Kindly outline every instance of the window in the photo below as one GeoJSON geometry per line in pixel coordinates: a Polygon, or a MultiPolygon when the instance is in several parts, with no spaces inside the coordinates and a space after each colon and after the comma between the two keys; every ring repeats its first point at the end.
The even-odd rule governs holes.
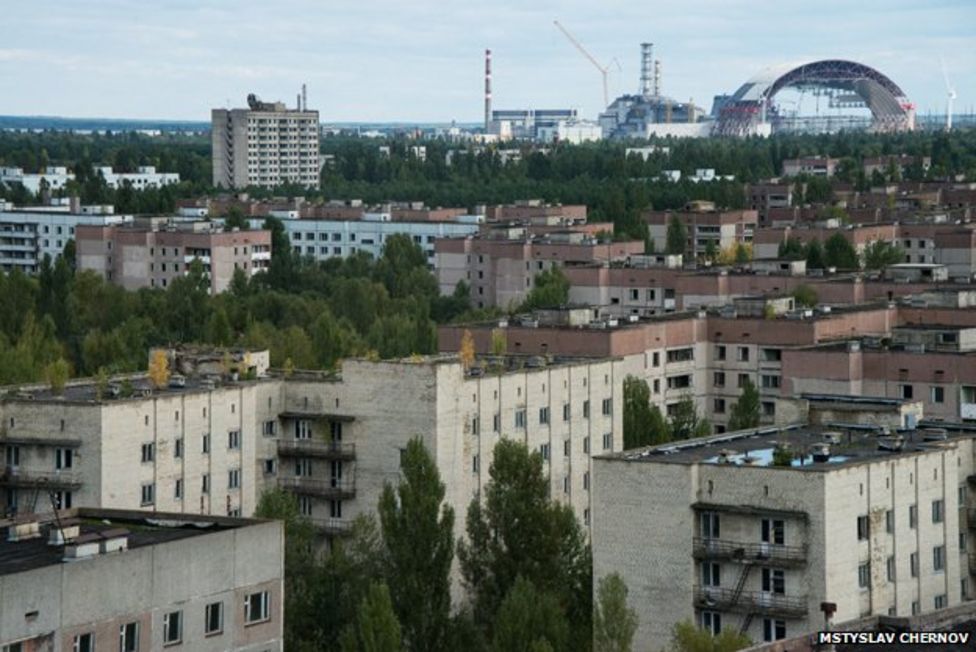
{"type": "Polygon", "coordinates": [[[523,407],[523,409],[516,410],[515,415],[515,429],[524,429],[526,426],[526,411],[523,407]]]}
{"type": "Polygon", "coordinates": [[[549,407],[544,407],[539,409],[539,424],[549,424],[549,407]]]}
{"type": "Polygon", "coordinates": [[[56,509],[70,509],[72,506],[72,491],[54,491],[54,501],[56,509]]]}
{"type": "Polygon", "coordinates": [[[480,434],[480,422],[479,417],[476,416],[472,418],[471,424],[471,428],[472,434],[476,436],[480,434]]]}
{"type": "Polygon", "coordinates": [[[785,572],[780,569],[762,568],[762,591],[768,593],[785,594],[785,572]]]}
{"type": "Polygon", "coordinates": [[[775,417],[775,402],[769,401],[764,401],[761,403],[762,415],[769,417],[775,417]]]}
{"type": "Polygon", "coordinates": [[[918,553],[913,551],[910,555],[910,575],[914,578],[918,577],[918,553]]]}
{"type": "Polygon", "coordinates": [[[667,351],[666,358],[668,363],[674,363],[694,360],[694,353],[693,348],[687,347],[689,348],[676,349],[667,351]]]}
{"type": "Polygon", "coordinates": [[[265,436],[275,436],[277,432],[277,422],[274,420],[268,420],[264,422],[262,428],[262,434],[265,436]]]}
{"type": "Polygon", "coordinates": [[[857,536],[858,540],[867,540],[869,537],[869,526],[868,515],[857,516],[857,536]]]}
{"type": "Polygon", "coordinates": [[[221,633],[223,628],[223,619],[222,614],[223,602],[216,602],[205,605],[205,616],[204,631],[205,635],[212,635],[221,633]]]}
{"type": "Polygon", "coordinates": [[[139,648],[139,622],[132,622],[120,626],[120,644],[119,648],[120,652],[137,652],[139,648]]]}
{"type": "Polygon", "coordinates": [[[744,388],[749,380],[749,375],[740,373],[737,378],[737,385],[740,389],[744,388]]]}
{"type": "Polygon", "coordinates": [[[713,402],[713,412],[720,414],[724,414],[726,409],[726,403],[725,399],[717,398],[713,402]]]}
{"type": "Polygon", "coordinates": [[[932,523],[939,523],[943,522],[944,516],[944,502],[941,498],[936,500],[932,501],[932,523]]]}
{"type": "Polygon", "coordinates": [[[911,606],[911,614],[914,615],[918,615],[920,612],[920,603],[917,601],[912,601],[911,606]]]}
{"type": "Polygon", "coordinates": [[[304,516],[308,517],[312,516],[312,501],[311,497],[302,495],[297,497],[300,514],[304,516]]]}
{"type": "Polygon", "coordinates": [[[870,563],[865,563],[858,566],[858,587],[864,589],[870,586],[870,563]]]}
{"type": "Polygon", "coordinates": [[[717,612],[707,611],[703,611],[701,615],[701,627],[716,636],[721,633],[721,614],[717,612]]]}
{"type": "Polygon", "coordinates": [[[272,475],[276,474],[277,470],[277,460],[274,458],[266,458],[264,461],[264,475],[272,475]]]}
{"type": "Polygon", "coordinates": [[[765,618],[763,621],[763,631],[764,641],[772,641],[784,639],[786,638],[786,624],[784,620],[780,620],[765,618]]]}
{"type": "Polygon", "coordinates": [[[934,602],[934,608],[937,610],[946,608],[948,605],[947,595],[945,594],[935,595],[934,602]]]}
{"type": "Polygon", "coordinates": [[[585,436],[583,440],[583,450],[584,454],[589,454],[590,452],[590,447],[589,442],[590,444],[589,436],[585,436]]]}
{"type": "Polygon", "coordinates": [[[583,486],[584,490],[589,490],[589,473],[588,471],[583,473],[583,486]]]}
{"type": "Polygon", "coordinates": [[[563,406],[563,421],[569,421],[571,414],[571,408],[569,403],[565,403],[563,406]]]}
{"type": "Polygon", "coordinates": [[[210,490],[210,477],[209,473],[205,473],[202,475],[202,479],[201,494],[209,494],[210,490]]]}
{"type": "Polygon", "coordinates": [[[500,432],[500,414],[497,413],[493,415],[493,431],[497,433],[500,432]]]}
{"type": "Polygon", "coordinates": [[[909,384],[906,384],[901,386],[902,399],[913,399],[913,386],[909,384]]]}
{"type": "MultiPolygon", "coordinates": [[[[6,465],[10,467],[15,467],[19,466],[20,454],[20,447],[13,445],[7,445],[5,453],[6,457],[6,465]]],[[[13,419],[11,419],[11,428],[13,423],[13,419]]]]}
{"type": "Polygon", "coordinates": [[[937,572],[945,570],[945,545],[940,545],[933,547],[933,570],[937,572]]]}
{"type": "Polygon", "coordinates": [[[660,353],[655,351],[652,355],[652,363],[654,367],[659,367],[660,365],[660,353]]]}
{"type": "Polygon", "coordinates": [[[607,451],[612,449],[613,443],[613,438],[612,433],[608,433],[603,435],[603,450],[607,451]]]}
{"type": "Polygon", "coordinates": [[[589,418],[590,414],[590,405],[589,400],[584,400],[583,403],[582,407],[583,411],[583,418],[589,418]]]}
{"type": "Polygon", "coordinates": [[[57,448],[55,452],[55,467],[57,470],[70,469],[73,465],[73,450],[69,448],[57,448]]]}
{"type": "Polygon", "coordinates": [[[209,434],[205,434],[202,438],[202,451],[205,455],[209,453],[210,445],[210,438],[209,434]]]}
{"type": "Polygon", "coordinates": [[[611,397],[606,399],[603,399],[601,408],[603,416],[608,416],[612,414],[612,401],[611,397]]]}
{"type": "Polygon", "coordinates": [[[183,458],[183,437],[179,437],[174,440],[174,458],[183,458]]]}
{"type": "Polygon", "coordinates": [[[296,421],[295,426],[295,438],[298,439],[306,440],[311,438],[312,431],[311,422],[308,420],[301,419],[296,421]]]}
{"type": "Polygon", "coordinates": [[[716,587],[721,587],[721,568],[720,564],[713,562],[703,562],[701,566],[701,580],[703,586],[716,587]]]}
{"type": "Polygon", "coordinates": [[[87,633],[81,634],[74,636],[73,643],[72,652],[94,652],[95,649],[94,644],[94,633],[89,632],[87,633]]]}
{"type": "Polygon", "coordinates": [[[183,479],[176,479],[174,486],[174,499],[178,500],[182,499],[183,495],[183,479]]]}
{"type": "Polygon", "coordinates": [[[778,519],[768,519],[764,518],[761,522],[761,541],[765,543],[771,543],[777,545],[783,545],[785,542],[785,521],[778,519]]]}
{"type": "Polygon", "coordinates": [[[750,357],[749,348],[744,346],[739,346],[737,354],[737,360],[741,362],[745,362],[749,361],[750,357]]]}
{"type": "Polygon", "coordinates": [[[141,505],[145,506],[154,504],[154,483],[149,483],[141,485],[141,505]]]}
{"type": "Polygon", "coordinates": [[[726,377],[724,372],[714,372],[713,377],[713,385],[716,387],[725,387],[725,379],[726,377]]]}
{"type": "Polygon", "coordinates": [[[717,345],[716,347],[715,356],[716,360],[722,361],[726,360],[726,345],[717,345]]]}
{"type": "Polygon", "coordinates": [[[781,361],[781,349],[763,348],[761,351],[761,360],[769,362],[776,362],[781,361]]]}
{"type": "Polygon", "coordinates": [[[164,614],[163,625],[163,645],[180,643],[182,639],[182,611],[175,611],[164,614]]]}
{"type": "Polygon", "coordinates": [[[141,462],[144,463],[152,462],[154,459],[154,450],[155,448],[154,443],[149,443],[141,445],[141,462]]]}
{"type": "Polygon", "coordinates": [[[480,458],[479,454],[475,454],[472,458],[472,472],[476,474],[480,472],[480,458]]]}
{"type": "Polygon", "coordinates": [[[296,462],[295,469],[295,475],[299,477],[308,477],[312,475],[312,461],[307,458],[299,458],[296,462]]]}
{"type": "Polygon", "coordinates": [[[719,538],[720,534],[720,518],[718,513],[714,512],[703,512],[700,516],[700,520],[701,538],[719,538]]]}
{"type": "Polygon", "coordinates": [[[543,460],[548,461],[550,458],[550,444],[546,443],[540,445],[540,453],[543,460]]]}
{"type": "Polygon", "coordinates": [[[931,395],[931,403],[944,403],[944,387],[938,386],[933,386],[930,393],[931,395]]]}
{"type": "Polygon", "coordinates": [[[569,457],[571,452],[571,441],[567,439],[568,440],[564,440],[564,456],[569,457]]]}
{"type": "Polygon", "coordinates": [[[917,505],[913,504],[909,506],[909,527],[913,529],[917,527],[917,505]]]}
{"type": "Polygon", "coordinates": [[[268,591],[253,593],[246,596],[244,605],[245,623],[247,625],[253,624],[269,620],[270,616],[270,597],[268,591]]]}
{"type": "Polygon", "coordinates": [[[781,377],[778,375],[767,375],[763,374],[761,378],[761,384],[764,389],[776,389],[780,388],[781,382],[781,377]]]}
{"type": "Polygon", "coordinates": [[[886,573],[888,582],[895,582],[896,573],[895,560],[894,556],[889,556],[886,561],[886,573]]]}
{"type": "Polygon", "coordinates": [[[240,430],[231,430],[228,434],[228,449],[240,449],[240,430]]]}
{"type": "Polygon", "coordinates": [[[887,510],[885,515],[886,527],[886,532],[890,534],[894,532],[894,510],[887,510]]]}

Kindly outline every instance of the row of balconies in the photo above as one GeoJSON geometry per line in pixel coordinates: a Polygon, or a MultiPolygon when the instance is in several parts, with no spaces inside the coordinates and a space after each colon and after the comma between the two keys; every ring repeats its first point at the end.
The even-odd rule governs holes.
{"type": "Polygon", "coordinates": [[[46,487],[64,489],[78,489],[82,484],[82,477],[80,473],[68,471],[56,471],[52,472],[32,470],[19,467],[6,466],[0,476],[0,486],[17,487],[46,487]]]}
{"type": "Polygon", "coordinates": [[[778,566],[801,566],[805,564],[807,559],[807,547],[780,545],[761,542],[746,542],[696,537],[693,541],[693,554],[696,559],[711,559],[744,562],[767,561],[778,566]]]}
{"type": "Polygon", "coordinates": [[[738,591],[730,588],[708,587],[696,587],[694,594],[695,605],[700,609],[717,610],[729,612],[750,613],[788,618],[797,618],[806,616],[808,612],[807,600],[805,596],[789,596],[782,594],[758,591],[738,591]]]}
{"type": "Polygon", "coordinates": [[[299,494],[319,496],[327,499],[338,500],[350,499],[355,497],[355,483],[353,479],[341,479],[337,478],[323,479],[307,476],[295,476],[291,477],[279,477],[278,482],[279,488],[299,494]]]}
{"type": "Polygon", "coordinates": [[[280,457],[320,457],[329,459],[348,460],[355,460],[355,444],[331,441],[329,442],[311,439],[282,439],[277,441],[277,450],[280,457]]]}

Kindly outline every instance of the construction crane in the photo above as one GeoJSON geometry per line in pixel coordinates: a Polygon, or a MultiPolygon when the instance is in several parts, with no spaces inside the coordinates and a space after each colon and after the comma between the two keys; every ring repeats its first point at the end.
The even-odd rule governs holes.
{"type": "Polygon", "coordinates": [[[603,99],[603,107],[607,107],[609,103],[608,90],[608,82],[609,66],[601,65],[582,45],[575,37],[560,24],[558,20],[554,20],[554,25],[560,30],[576,49],[590,61],[598,70],[601,74],[602,79],[603,99]]]}

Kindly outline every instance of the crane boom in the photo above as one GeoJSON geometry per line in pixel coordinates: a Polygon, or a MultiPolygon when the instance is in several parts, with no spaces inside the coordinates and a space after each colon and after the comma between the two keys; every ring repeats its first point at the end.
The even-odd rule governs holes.
{"type": "Polygon", "coordinates": [[[560,24],[558,20],[554,20],[554,25],[559,29],[575,48],[589,60],[598,70],[601,74],[602,78],[603,94],[603,106],[605,107],[609,104],[608,93],[608,67],[601,65],[582,45],[570,32],[560,24]]]}

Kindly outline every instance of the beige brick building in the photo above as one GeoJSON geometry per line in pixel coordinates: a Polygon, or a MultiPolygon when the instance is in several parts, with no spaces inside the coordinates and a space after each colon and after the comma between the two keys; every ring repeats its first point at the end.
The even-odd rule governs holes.
{"type": "Polygon", "coordinates": [[[73,508],[35,521],[0,521],[4,534],[0,547],[0,649],[12,652],[93,652],[100,649],[133,652],[173,648],[200,651],[280,652],[283,648],[284,531],[281,523],[157,512],[73,508]]]}
{"type": "Polygon", "coordinates": [[[891,437],[879,428],[834,425],[750,431],[600,457],[594,461],[593,508],[594,580],[616,571],[626,582],[640,622],[637,650],[657,650],[677,622],[689,620],[712,631],[732,629],[746,633],[754,641],[781,639],[822,628],[821,602],[836,603],[835,623],[873,614],[909,615],[955,605],[973,597],[970,535],[974,526],[970,484],[974,471],[973,428],[950,426],[949,432],[907,429],[891,437]],[[788,467],[772,465],[773,451],[783,442],[804,458],[788,467]]]}

